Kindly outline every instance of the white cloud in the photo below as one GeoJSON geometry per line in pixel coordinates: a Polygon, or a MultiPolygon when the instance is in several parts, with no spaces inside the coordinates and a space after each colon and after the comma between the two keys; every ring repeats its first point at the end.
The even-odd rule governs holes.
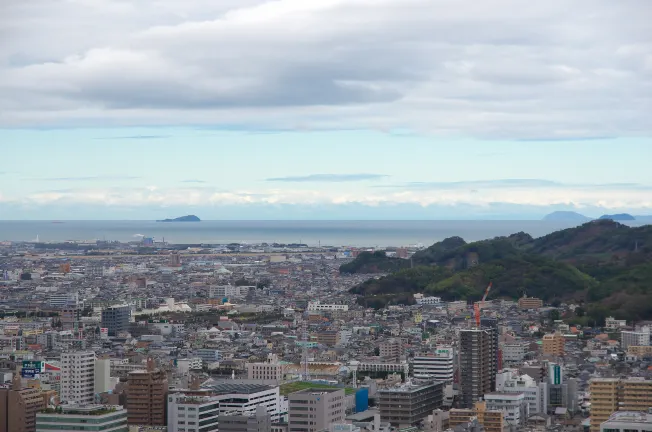
{"type": "Polygon", "coordinates": [[[42,205],[100,205],[118,207],[137,207],[146,208],[156,206],[172,207],[183,206],[220,206],[250,204],[299,205],[329,205],[360,204],[369,206],[403,204],[426,206],[438,205],[443,206],[469,205],[489,208],[498,205],[537,206],[541,207],[562,206],[580,208],[597,207],[607,209],[652,209],[652,187],[641,185],[618,184],[600,185],[563,184],[538,180],[519,181],[515,180],[486,181],[428,184],[393,188],[369,188],[362,191],[349,191],[271,188],[260,191],[237,190],[231,191],[208,187],[163,188],[152,186],[144,188],[119,188],[69,189],[39,192],[22,197],[9,197],[0,195],[0,202],[15,204],[42,205]]]}
{"type": "Polygon", "coordinates": [[[648,120],[652,107],[652,34],[649,30],[652,6],[647,0],[546,1],[525,4],[516,0],[475,1],[471,0],[195,0],[182,2],[175,0],[9,0],[0,7],[0,40],[11,41],[0,45],[0,126],[88,125],[237,124],[252,128],[374,128],[384,130],[399,127],[422,131],[492,137],[525,138],[649,135],[652,128],[648,120]]]}

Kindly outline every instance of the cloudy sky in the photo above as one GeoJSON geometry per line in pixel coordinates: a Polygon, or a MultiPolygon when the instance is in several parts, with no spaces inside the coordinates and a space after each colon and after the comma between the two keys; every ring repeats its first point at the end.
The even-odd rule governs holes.
{"type": "Polygon", "coordinates": [[[0,12],[0,219],[154,219],[193,212],[206,219],[316,218],[373,219],[538,218],[552,210],[577,210],[593,217],[610,210],[652,215],[652,31],[652,2],[645,0],[539,1],[492,0],[2,0],[0,12]]]}

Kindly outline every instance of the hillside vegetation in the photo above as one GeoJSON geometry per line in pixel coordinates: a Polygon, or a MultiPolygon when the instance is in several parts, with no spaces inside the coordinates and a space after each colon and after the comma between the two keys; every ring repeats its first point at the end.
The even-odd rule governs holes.
{"type": "Polygon", "coordinates": [[[369,280],[351,289],[352,293],[359,295],[359,303],[379,308],[389,304],[414,304],[413,293],[421,293],[439,296],[446,300],[479,300],[489,282],[493,282],[492,298],[518,298],[526,291],[528,296],[539,297],[549,302],[567,300],[586,301],[589,313],[597,320],[603,320],[607,313],[634,320],[652,318],[652,226],[631,228],[611,220],[596,220],[577,227],[560,231],[535,239],[524,233],[469,243],[458,237],[446,239],[414,254],[410,268],[410,261],[386,257],[383,251],[361,256],[340,268],[341,273],[391,273],[385,276],[369,280]]]}

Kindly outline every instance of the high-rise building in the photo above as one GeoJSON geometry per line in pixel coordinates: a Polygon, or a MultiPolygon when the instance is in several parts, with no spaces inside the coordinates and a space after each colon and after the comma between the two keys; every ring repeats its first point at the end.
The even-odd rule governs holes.
{"type": "Polygon", "coordinates": [[[497,330],[491,327],[478,329],[460,329],[460,351],[459,355],[460,381],[460,406],[464,408],[472,408],[476,402],[480,401],[485,393],[489,393],[495,390],[495,376],[498,370],[497,349],[497,330]]]}
{"type": "Polygon", "coordinates": [[[451,409],[449,412],[449,424],[450,428],[455,428],[456,426],[466,424],[474,418],[484,427],[485,432],[503,432],[504,424],[504,417],[502,411],[488,410],[485,402],[476,402],[472,408],[464,409],[451,409]]]}
{"type": "Polygon", "coordinates": [[[612,414],[617,411],[633,411],[646,412],[652,405],[652,381],[648,380],[632,378],[626,379],[604,378],[596,378],[591,380],[590,384],[591,404],[591,432],[599,432],[601,423],[607,421],[612,414]]]}
{"type": "Polygon", "coordinates": [[[548,334],[544,335],[543,340],[543,354],[548,355],[559,356],[563,356],[565,351],[565,338],[561,333],[557,332],[556,333],[548,334]]]}
{"type": "Polygon", "coordinates": [[[270,415],[264,407],[258,406],[254,413],[242,415],[238,414],[231,415],[227,414],[219,416],[219,432],[271,432],[272,428],[272,424],[270,415]]]}
{"type": "Polygon", "coordinates": [[[127,411],[121,406],[93,405],[61,405],[61,413],[51,409],[52,412],[43,412],[36,414],[36,432],[50,432],[54,430],[64,432],[102,431],[107,432],[128,432],[129,428],[127,422],[127,411]]]}
{"type": "Polygon", "coordinates": [[[432,354],[415,356],[412,361],[413,377],[417,379],[425,379],[446,382],[452,382],[454,377],[454,352],[452,347],[448,346],[438,346],[432,354]]]}
{"type": "Polygon", "coordinates": [[[379,409],[382,420],[388,422],[393,426],[407,427],[418,424],[436,409],[441,407],[443,403],[443,391],[444,383],[438,382],[432,384],[417,386],[406,384],[398,387],[379,390],[379,409]]]}
{"type": "Polygon", "coordinates": [[[650,345],[650,333],[641,331],[621,331],[621,349],[627,350],[629,346],[646,346],[650,345]]]}
{"type": "Polygon", "coordinates": [[[390,340],[382,342],[379,347],[379,352],[380,356],[389,359],[399,359],[403,355],[404,351],[403,346],[403,342],[399,339],[390,339],[390,340]]]}
{"type": "Polygon", "coordinates": [[[345,394],[343,389],[307,389],[292,393],[288,396],[288,411],[289,417],[288,428],[288,432],[317,432],[328,428],[330,424],[342,422],[345,418],[346,407],[345,400],[345,394]]]}
{"type": "Polygon", "coordinates": [[[95,374],[94,379],[95,393],[102,393],[107,392],[112,389],[111,385],[110,372],[111,367],[109,359],[98,359],[95,363],[95,374]]]}
{"type": "Polygon", "coordinates": [[[167,416],[167,427],[168,432],[181,432],[210,431],[217,430],[218,420],[220,409],[219,399],[214,396],[207,396],[187,395],[182,393],[168,395],[167,416]]]}
{"type": "Polygon", "coordinates": [[[91,404],[94,402],[94,390],[95,368],[96,354],[92,351],[75,351],[61,353],[61,392],[60,396],[61,402],[80,405],[91,404]]]}
{"type": "Polygon", "coordinates": [[[154,360],[150,357],[147,361],[147,370],[136,370],[129,373],[128,378],[127,408],[128,412],[128,424],[133,425],[166,426],[166,416],[167,396],[169,387],[166,372],[155,367],[154,360]]]}
{"type": "Polygon", "coordinates": [[[45,408],[47,402],[39,390],[30,388],[22,388],[20,376],[16,373],[14,375],[11,387],[7,388],[0,388],[0,432],[35,432],[36,428],[36,414],[41,410],[45,408]]]}
{"type": "Polygon", "coordinates": [[[113,305],[102,310],[101,322],[103,328],[108,328],[108,336],[117,336],[119,332],[128,331],[131,314],[131,308],[127,305],[113,305]]]}

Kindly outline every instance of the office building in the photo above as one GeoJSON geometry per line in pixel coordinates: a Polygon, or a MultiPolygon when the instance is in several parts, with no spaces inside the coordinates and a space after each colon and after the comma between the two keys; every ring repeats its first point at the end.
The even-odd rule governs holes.
{"type": "Polygon", "coordinates": [[[391,339],[380,343],[379,348],[379,352],[380,356],[389,359],[399,359],[404,353],[403,344],[402,340],[398,339],[391,339]]]}
{"type": "Polygon", "coordinates": [[[517,342],[503,343],[501,344],[502,358],[503,362],[516,363],[520,363],[524,361],[529,351],[529,343],[524,341],[515,341],[517,342]]]}
{"type": "Polygon", "coordinates": [[[326,331],[321,331],[317,333],[317,341],[319,344],[331,347],[335,346],[339,343],[340,339],[340,335],[339,331],[333,330],[324,330],[326,331]]]}
{"type": "Polygon", "coordinates": [[[503,432],[504,424],[504,417],[502,411],[488,410],[485,402],[476,402],[472,408],[464,409],[451,409],[449,412],[449,427],[452,428],[469,423],[474,417],[484,428],[485,432],[503,432]]]}
{"type": "Polygon", "coordinates": [[[254,413],[244,415],[236,414],[231,415],[227,414],[219,416],[219,432],[271,432],[272,426],[271,417],[264,407],[259,406],[254,413]]]}
{"type": "Polygon", "coordinates": [[[96,359],[95,352],[91,351],[78,351],[74,352],[63,352],[61,355],[61,391],[60,398],[62,403],[82,405],[91,404],[94,402],[94,395],[95,363],[96,359]]]}
{"type": "Polygon", "coordinates": [[[496,377],[496,392],[507,393],[524,394],[525,400],[527,402],[529,415],[542,414],[546,414],[548,405],[548,382],[537,382],[528,375],[520,375],[514,370],[507,369],[499,372],[496,377]]]}
{"type": "Polygon", "coordinates": [[[271,380],[282,381],[287,367],[277,362],[267,362],[263,363],[247,363],[247,371],[248,379],[253,380],[271,380]]]}
{"type": "Polygon", "coordinates": [[[312,312],[315,311],[326,311],[330,312],[335,311],[348,311],[348,305],[344,304],[322,304],[319,300],[308,303],[307,310],[312,312]]]}
{"type": "Polygon", "coordinates": [[[415,425],[424,419],[436,409],[440,408],[443,404],[443,391],[444,383],[438,382],[432,384],[417,386],[407,384],[392,388],[382,389],[378,391],[379,409],[382,421],[389,422],[392,426],[403,427],[411,426],[415,425]]]}
{"type": "Polygon", "coordinates": [[[542,307],[543,307],[543,302],[541,299],[533,297],[529,297],[523,296],[525,297],[521,297],[518,301],[518,307],[521,309],[538,309],[542,307]]]}
{"type": "Polygon", "coordinates": [[[239,413],[242,415],[248,415],[254,413],[257,407],[261,406],[265,407],[271,418],[272,422],[280,422],[286,413],[282,408],[280,392],[278,386],[274,386],[255,384],[243,384],[222,383],[205,387],[218,397],[220,404],[220,410],[221,414],[232,413],[239,413]]]}
{"type": "Polygon", "coordinates": [[[520,392],[516,393],[495,392],[493,393],[489,393],[484,395],[487,410],[494,411],[502,411],[505,423],[512,426],[523,426],[529,416],[529,407],[528,402],[525,397],[525,393],[520,392]]]}
{"type": "Polygon", "coordinates": [[[208,364],[220,361],[222,358],[220,350],[209,348],[202,348],[193,350],[193,355],[201,359],[204,364],[208,364]]]}
{"type": "Polygon", "coordinates": [[[70,293],[57,293],[50,295],[49,302],[49,306],[52,308],[77,308],[79,304],[79,295],[75,292],[70,293]]]}
{"type": "Polygon", "coordinates": [[[454,352],[452,347],[446,346],[440,346],[431,354],[414,356],[412,363],[412,375],[415,379],[426,380],[432,380],[444,382],[452,382],[454,377],[454,352]]]}
{"type": "Polygon", "coordinates": [[[652,405],[652,381],[648,380],[633,378],[626,379],[606,378],[596,378],[591,380],[590,384],[591,404],[591,432],[598,432],[602,423],[608,420],[611,415],[617,411],[633,411],[646,412],[652,405]]]}
{"type": "Polygon", "coordinates": [[[639,412],[621,411],[614,413],[604,422],[600,425],[600,432],[628,432],[632,431],[643,432],[652,432],[652,413],[648,412],[639,412]]]}
{"type": "Polygon", "coordinates": [[[646,346],[650,345],[650,333],[641,331],[621,331],[621,347],[623,350],[627,350],[629,346],[646,346]]]}
{"type": "Polygon", "coordinates": [[[133,425],[165,426],[166,422],[166,407],[168,388],[168,381],[166,373],[162,370],[155,367],[154,360],[150,358],[147,361],[147,370],[136,370],[129,373],[128,378],[127,408],[128,412],[128,424],[133,425]]]}
{"type": "Polygon", "coordinates": [[[627,320],[618,320],[613,317],[607,317],[605,320],[605,327],[608,329],[612,330],[627,326],[626,321],[627,320]]]}
{"type": "Polygon", "coordinates": [[[493,328],[483,328],[479,329],[460,329],[460,349],[459,358],[460,380],[460,406],[466,408],[472,408],[476,402],[480,401],[485,393],[490,393],[495,390],[495,376],[497,372],[497,351],[494,344],[494,339],[497,331],[493,328]]]}
{"type": "Polygon", "coordinates": [[[559,356],[563,356],[565,351],[565,338],[561,333],[557,332],[556,333],[548,334],[544,335],[543,340],[543,354],[546,355],[559,356]]]}
{"type": "Polygon", "coordinates": [[[328,428],[331,424],[336,423],[343,422],[346,416],[345,393],[343,389],[307,389],[292,393],[288,397],[288,411],[289,415],[288,428],[288,432],[314,432],[321,431],[328,428]]]}
{"type": "Polygon", "coordinates": [[[56,412],[54,409],[36,414],[36,432],[50,432],[54,430],[61,432],[81,432],[85,431],[122,432],[128,432],[129,430],[127,423],[127,411],[121,406],[93,405],[61,405],[61,412],[56,412]]]}
{"type": "Polygon", "coordinates": [[[648,345],[649,346],[637,346],[631,345],[627,347],[627,354],[639,357],[650,356],[652,355],[652,346],[648,345]]]}
{"type": "Polygon", "coordinates": [[[40,391],[36,389],[22,387],[20,375],[15,372],[12,382],[11,387],[5,388],[0,388],[0,432],[35,432],[36,422],[36,414],[41,410],[46,408],[46,401],[40,391]]]}
{"type": "Polygon", "coordinates": [[[167,427],[168,432],[199,432],[217,430],[220,411],[219,399],[215,396],[207,396],[187,395],[183,393],[168,394],[167,415],[167,427]]]}
{"type": "Polygon", "coordinates": [[[111,364],[109,359],[98,359],[95,363],[94,388],[94,392],[98,394],[107,392],[113,389],[111,383],[110,371],[111,369],[111,364]]]}
{"type": "Polygon", "coordinates": [[[131,308],[127,305],[115,305],[102,309],[101,318],[102,327],[108,329],[108,335],[115,337],[121,332],[125,332],[129,330],[129,326],[131,314],[131,308]]]}

